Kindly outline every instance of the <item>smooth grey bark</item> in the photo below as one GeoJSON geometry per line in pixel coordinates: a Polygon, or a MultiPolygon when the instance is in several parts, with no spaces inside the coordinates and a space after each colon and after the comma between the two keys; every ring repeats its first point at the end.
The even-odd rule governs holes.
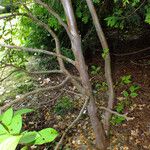
{"type": "Polygon", "coordinates": [[[88,112],[91,122],[95,134],[96,140],[96,145],[98,149],[104,150],[106,145],[105,132],[104,132],[102,123],[99,120],[97,116],[97,109],[95,103],[94,97],[93,97],[91,85],[89,81],[89,78],[86,65],[85,62],[82,52],[81,43],[81,38],[78,31],[76,21],[73,10],[71,0],[61,0],[67,19],[68,28],[71,34],[70,38],[71,42],[72,50],[75,56],[76,62],[76,66],[80,74],[82,84],[85,92],[84,94],[89,97],[90,101],[89,102],[88,108],[88,112]]]}
{"type": "MultiPolygon", "coordinates": [[[[113,83],[111,73],[111,60],[109,52],[108,52],[105,58],[105,75],[106,81],[108,85],[108,104],[107,108],[112,109],[113,107],[114,98],[114,94],[113,83]]],[[[100,23],[95,9],[93,4],[92,0],[86,0],[87,4],[91,14],[96,30],[98,36],[103,49],[109,49],[108,44],[103,31],[100,23]]],[[[107,131],[109,131],[109,127],[110,125],[109,121],[111,117],[111,113],[107,111],[106,110],[104,117],[104,129],[107,131]]]]}

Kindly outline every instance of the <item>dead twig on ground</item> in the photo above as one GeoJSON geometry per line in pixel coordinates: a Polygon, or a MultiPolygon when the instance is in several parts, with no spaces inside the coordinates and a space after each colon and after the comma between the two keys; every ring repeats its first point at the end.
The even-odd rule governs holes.
{"type": "Polygon", "coordinates": [[[54,150],[58,150],[63,141],[64,138],[69,130],[78,122],[82,115],[84,111],[87,106],[89,99],[90,98],[86,98],[82,108],[80,111],[79,115],[77,117],[68,127],[64,132],[62,135],[61,139],[60,140],[56,146],[54,150]]]}
{"type": "Polygon", "coordinates": [[[124,117],[127,121],[132,120],[135,118],[133,117],[128,117],[127,114],[119,114],[119,113],[108,108],[104,107],[101,106],[100,109],[102,109],[111,113],[112,114],[114,114],[121,117],[124,117]]]}

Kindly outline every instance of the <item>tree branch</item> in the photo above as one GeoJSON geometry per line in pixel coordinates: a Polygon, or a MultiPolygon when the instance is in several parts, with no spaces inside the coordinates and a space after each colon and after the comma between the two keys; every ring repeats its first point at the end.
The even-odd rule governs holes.
{"type": "Polygon", "coordinates": [[[27,96],[41,92],[47,91],[50,90],[54,90],[59,89],[67,83],[67,82],[70,78],[71,77],[66,77],[64,81],[63,79],[63,82],[58,85],[54,86],[52,86],[44,88],[40,88],[33,91],[27,93],[20,97],[21,98],[15,99],[15,100],[8,103],[0,108],[1,111],[3,111],[8,108],[14,104],[18,102],[20,102],[24,101],[27,96]]]}
{"type": "Polygon", "coordinates": [[[0,16],[0,20],[3,19],[14,17],[19,16],[26,16],[26,14],[22,13],[12,13],[14,14],[3,15],[5,16],[0,16]]]}
{"type": "Polygon", "coordinates": [[[71,35],[68,29],[68,27],[57,13],[48,5],[40,0],[34,0],[37,4],[41,5],[46,9],[47,9],[49,13],[53,15],[58,21],[65,29],[69,37],[71,37],[71,35]]]}
{"type": "Polygon", "coordinates": [[[148,47],[140,50],[127,53],[122,54],[112,53],[112,55],[116,56],[120,56],[118,57],[123,56],[127,56],[132,55],[143,52],[149,50],[150,50],[150,47],[148,47]]]}
{"type": "Polygon", "coordinates": [[[86,98],[81,110],[80,111],[79,115],[77,117],[68,127],[64,132],[60,140],[56,146],[54,150],[58,150],[63,141],[64,138],[69,130],[78,122],[82,115],[84,111],[87,106],[89,99],[90,98],[86,98]]]}
{"type": "Polygon", "coordinates": [[[6,79],[10,77],[13,73],[17,72],[19,70],[15,70],[10,73],[5,77],[0,80],[0,82],[2,82],[6,79]]]}
{"type": "Polygon", "coordinates": [[[112,114],[114,114],[121,117],[124,117],[127,121],[132,120],[135,118],[133,117],[128,117],[127,114],[119,114],[119,113],[108,108],[100,106],[102,107],[99,108],[107,111],[111,113],[112,114]]]}
{"type": "Polygon", "coordinates": [[[75,61],[73,61],[73,60],[62,55],[60,55],[56,54],[56,53],[41,49],[33,48],[29,48],[17,46],[11,45],[7,45],[0,43],[1,48],[2,47],[5,47],[9,49],[15,49],[19,51],[23,50],[24,51],[29,52],[33,52],[44,53],[45,54],[54,56],[59,57],[65,60],[66,61],[67,61],[73,65],[75,66],[75,61]]]}
{"type": "Polygon", "coordinates": [[[13,67],[17,69],[17,70],[14,71],[22,71],[28,74],[57,74],[55,73],[60,74],[64,72],[60,70],[50,70],[36,71],[31,71],[33,72],[28,71],[25,69],[19,67],[12,64],[4,64],[4,66],[0,68],[9,67],[13,67]]]}

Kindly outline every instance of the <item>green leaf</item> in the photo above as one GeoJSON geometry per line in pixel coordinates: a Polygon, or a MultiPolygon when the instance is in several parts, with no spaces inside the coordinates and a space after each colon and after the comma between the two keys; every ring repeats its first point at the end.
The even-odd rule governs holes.
{"type": "Polygon", "coordinates": [[[3,115],[4,114],[0,115],[0,121],[2,121],[3,115]]]}
{"type": "Polygon", "coordinates": [[[0,150],[15,150],[18,144],[21,137],[22,136],[9,136],[8,138],[3,141],[0,145],[0,150]]]}
{"type": "Polygon", "coordinates": [[[129,95],[133,98],[134,98],[138,96],[139,95],[135,92],[133,92],[129,95]]]}
{"type": "Polygon", "coordinates": [[[8,134],[3,134],[5,135],[0,135],[0,143],[1,143],[12,135],[8,134]]]}
{"type": "Polygon", "coordinates": [[[0,135],[3,134],[9,133],[8,132],[1,123],[0,125],[0,135]]]}
{"type": "Polygon", "coordinates": [[[37,138],[34,144],[36,145],[40,145],[51,142],[58,136],[58,133],[55,129],[51,128],[48,128],[44,129],[38,132],[40,136],[41,137],[37,138]]]}
{"type": "Polygon", "coordinates": [[[102,57],[105,59],[109,52],[109,49],[108,48],[104,48],[103,50],[102,57]]]}
{"type": "Polygon", "coordinates": [[[28,148],[29,147],[25,146],[20,149],[22,150],[28,150],[28,148]]]}
{"type": "Polygon", "coordinates": [[[5,112],[4,113],[2,119],[2,123],[7,126],[11,123],[13,115],[13,110],[14,109],[10,108],[5,112]]]}
{"type": "Polygon", "coordinates": [[[19,134],[21,130],[22,126],[22,119],[21,115],[15,115],[13,118],[11,123],[8,127],[10,133],[13,134],[19,134]]]}
{"type": "Polygon", "coordinates": [[[35,111],[32,109],[22,109],[20,110],[19,110],[15,112],[14,111],[14,115],[21,115],[35,111]]]}
{"type": "Polygon", "coordinates": [[[128,89],[132,92],[133,92],[137,91],[140,87],[137,85],[133,85],[128,89]]]}
{"type": "Polygon", "coordinates": [[[131,79],[131,75],[126,75],[122,77],[121,76],[122,83],[127,84],[131,83],[132,82],[131,79]]]}
{"type": "Polygon", "coordinates": [[[130,94],[126,91],[123,91],[123,95],[124,97],[128,97],[129,95],[130,94]]]}
{"type": "Polygon", "coordinates": [[[116,107],[116,111],[119,113],[123,112],[124,108],[124,104],[122,103],[118,103],[118,105],[116,107]]]}
{"type": "Polygon", "coordinates": [[[32,132],[27,132],[23,134],[22,135],[21,139],[20,139],[19,143],[24,144],[28,144],[34,142],[40,135],[39,136],[38,132],[34,131],[32,132]]]}

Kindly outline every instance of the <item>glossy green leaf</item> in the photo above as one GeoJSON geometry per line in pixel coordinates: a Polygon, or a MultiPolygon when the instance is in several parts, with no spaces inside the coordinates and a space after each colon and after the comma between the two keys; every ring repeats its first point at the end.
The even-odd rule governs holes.
{"type": "Polygon", "coordinates": [[[27,132],[23,134],[22,135],[21,139],[20,139],[19,143],[24,144],[28,144],[33,142],[39,137],[41,136],[37,133],[39,132],[34,131],[32,132],[27,132]]]}
{"type": "Polygon", "coordinates": [[[40,135],[40,137],[36,139],[35,143],[33,144],[37,145],[40,145],[51,142],[58,136],[58,133],[55,129],[51,128],[47,128],[45,129],[44,129],[38,132],[40,135]]]}
{"type": "Polygon", "coordinates": [[[19,134],[21,130],[22,126],[22,119],[21,115],[15,115],[13,118],[11,123],[8,127],[10,133],[13,134],[19,134]]]}
{"type": "Polygon", "coordinates": [[[11,136],[9,137],[3,141],[0,145],[0,150],[15,150],[18,144],[21,137],[22,136],[11,136]]]}
{"type": "Polygon", "coordinates": [[[2,123],[7,126],[11,123],[13,115],[13,110],[14,109],[10,108],[3,114],[2,121],[2,123]]]}
{"type": "Polygon", "coordinates": [[[5,134],[9,133],[8,132],[1,123],[0,126],[0,135],[5,134]]]}
{"type": "Polygon", "coordinates": [[[32,109],[22,109],[21,110],[17,110],[15,113],[14,111],[14,115],[21,115],[29,113],[35,111],[32,109]]]}

